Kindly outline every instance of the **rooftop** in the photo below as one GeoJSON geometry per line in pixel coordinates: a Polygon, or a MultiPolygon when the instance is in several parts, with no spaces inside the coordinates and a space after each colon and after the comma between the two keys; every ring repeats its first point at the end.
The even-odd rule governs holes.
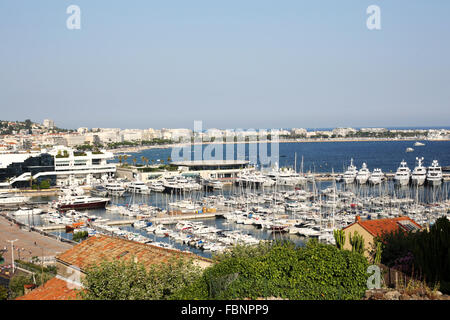
{"type": "Polygon", "coordinates": [[[212,263],[211,260],[189,253],[176,250],[167,249],[152,245],[140,243],[118,238],[103,235],[91,237],[63,253],[57,256],[57,260],[69,265],[74,265],[84,271],[90,266],[95,265],[104,261],[110,261],[119,260],[128,261],[132,259],[136,259],[146,267],[157,264],[166,263],[172,258],[178,258],[193,259],[195,263],[201,266],[206,266],[212,263]]]}
{"type": "Polygon", "coordinates": [[[412,231],[420,230],[422,227],[413,220],[411,218],[402,216],[403,217],[381,219],[369,220],[358,220],[354,223],[344,228],[344,230],[357,223],[370,233],[374,237],[380,236],[384,233],[390,233],[398,230],[402,230],[407,232],[412,231]]]}
{"type": "Polygon", "coordinates": [[[75,285],[69,283],[57,277],[54,277],[48,281],[43,285],[16,299],[17,300],[73,300],[77,299],[77,292],[80,288],[75,285]]]}
{"type": "Polygon", "coordinates": [[[183,166],[209,166],[228,165],[245,165],[249,163],[249,161],[245,160],[194,160],[192,161],[187,161],[171,162],[172,165],[183,166]]]}

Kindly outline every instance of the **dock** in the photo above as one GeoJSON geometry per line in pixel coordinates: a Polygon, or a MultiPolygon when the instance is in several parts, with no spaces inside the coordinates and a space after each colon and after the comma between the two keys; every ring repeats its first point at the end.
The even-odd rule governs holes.
{"type": "MultiPolygon", "coordinates": [[[[172,216],[164,217],[157,217],[146,219],[133,219],[119,220],[109,221],[102,223],[102,225],[113,226],[120,226],[131,225],[138,221],[143,220],[157,224],[175,224],[181,220],[209,219],[214,219],[223,216],[226,212],[217,212],[215,213],[189,214],[172,216]]],[[[41,231],[47,232],[52,231],[65,230],[66,225],[60,224],[52,225],[36,227],[35,228],[41,231]]],[[[96,224],[94,220],[92,223],[94,227],[96,224]]]]}

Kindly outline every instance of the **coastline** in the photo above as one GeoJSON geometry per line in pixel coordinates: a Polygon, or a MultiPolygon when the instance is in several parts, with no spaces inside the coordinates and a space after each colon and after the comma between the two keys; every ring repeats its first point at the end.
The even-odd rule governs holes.
{"type": "Polygon", "coordinates": [[[450,139],[438,139],[434,140],[424,139],[398,138],[336,138],[326,139],[323,138],[319,139],[287,139],[263,141],[216,141],[212,142],[208,141],[188,143],[180,143],[160,145],[142,146],[127,147],[114,149],[108,149],[107,151],[115,154],[133,153],[137,153],[145,150],[156,149],[168,149],[176,147],[181,147],[189,145],[197,145],[220,144],[240,144],[263,143],[302,143],[333,142],[376,142],[399,141],[408,141],[412,142],[417,141],[450,141],[450,139]]]}

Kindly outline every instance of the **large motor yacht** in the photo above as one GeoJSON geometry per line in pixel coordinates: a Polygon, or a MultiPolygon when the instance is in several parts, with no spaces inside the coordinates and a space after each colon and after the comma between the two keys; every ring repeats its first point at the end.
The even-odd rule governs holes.
{"type": "Polygon", "coordinates": [[[126,190],[131,193],[148,194],[150,193],[150,189],[149,188],[144,182],[140,181],[133,181],[135,182],[131,182],[127,185],[126,190]]]}
{"type": "Polygon", "coordinates": [[[354,183],[356,177],[358,173],[356,166],[355,167],[353,163],[353,159],[352,157],[350,165],[348,167],[343,176],[343,179],[346,184],[349,184],[354,183]]]}
{"type": "Polygon", "coordinates": [[[434,185],[438,185],[441,184],[443,176],[442,171],[442,169],[437,160],[433,160],[433,161],[430,167],[428,167],[428,170],[426,178],[428,184],[434,185]]]}
{"type": "Polygon", "coordinates": [[[369,182],[373,184],[379,184],[383,181],[385,177],[384,174],[380,168],[375,168],[369,179],[369,182]]]}
{"type": "Polygon", "coordinates": [[[400,185],[403,186],[405,186],[409,184],[410,179],[411,175],[411,171],[407,164],[403,159],[398,168],[394,177],[395,182],[400,185]]]}
{"type": "Polygon", "coordinates": [[[426,179],[427,172],[426,168],[422,164],[424,159],[423,157],[421,158],[416,157],[417,164],[412,173],[411,178],[412,183],[415,184],[419,186],[423,185],[426,179]]]}
{"type": "Polygon", "coordinates": [[[54,201],[52,204],[53,207],[59,209],[57,210],[79,209],[105,208],[110,199],[106,198],[97,197],[83,196],[65,196],[60,198],[58,201],[54,201]]]}
{"type": "Polygon", "coordinates": [[[370,172],[368,168],[366,163],[363,163],[361,168],[357,174],[356,177],[357,182],[360,184],[365,184],[368,180],[370,176],[370,172]]]}
{"type": "Polygon", "coordinates": [[[125,192],[126,191],[124,187],[120,184],[115,182],[111,182],[106,184],[105,185],[105,189],[109,190],[108,191],[108,195],[117,196],[122,196],[125,192]]]}

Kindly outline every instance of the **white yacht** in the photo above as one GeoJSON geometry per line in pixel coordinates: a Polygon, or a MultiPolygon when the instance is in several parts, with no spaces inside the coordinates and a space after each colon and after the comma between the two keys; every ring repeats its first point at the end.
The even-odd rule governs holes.
{"type": "Polygon", "coordinates": [[[144,182],[140,181],[135,181],[129,183],[126,188],[126,191],[133,193],[145,194],[149,194],[150,193],[150,189],[149,188],[144,182]]]}
{"type": "Polygon", "coordinates": [[[422,165],[422,163],[424,159],[423,157],[421,158],[416,157],[417,164],[412,173],[411,177],[412,183],[417,185],[419,186],[423,185],[426,179],[427,172],[426,168],[422,165]]]}
{"type": "Polygon", "coordinates": [[[201,181],[203,182],[202,183],[205,188],[208,188],[216,190],[217,189],[223,189],[223,184],[221,181],[213,179],[205,179],[201,181]]]}
{"type": "Polygon", "coordinates": [[[383,181],[385,177],[384,174],[380,168],[375,168],[369,179],[369,182],[373,184],[379,184],[383,181]]]}
{"type": "Polygon", "coordinates": [[[425,144],[418,141],[413,145],[416,146],[425,146],[425,144]]]}
{"type": "Polygon", "coordinates": [[[409,147],[407,149],[406,147],[406,152],[409,152],[407,153],[412,152],[415,150],[413,148],[409,147]]]}
{"type": "Polygon", "coordinates": [[[6,193],[0,193],[0,205],[14,205],[21,204],[25,202],[29,201],[30,198],[25,196],[18,195],[6,193]]]}
{"type": "Polygon", "coordinates": [[[105,189],[107,189],[108,193],[108,195],[121,196],[125,193],[126,190],[125,189],[121,184],[115,182],[111,182],[104,185],[105,189]]]}
{"type": "Polygon", "coordinates": [[[442,169],[437,160],[433,160],[433,161],[430,167],[428,167],[428,170],[426,178],[427,182],[428,183],[432,185],[437,185],[441,184],[443,176],[442,171],[442,169]]]}
{"type": "Polygon", "coordinates": [[[344,174],[343,177],[343,179],[346,184],[350,184],[354,182],[356,177],[358,173],[356,166],[354,166],[353,162],[353,158],[351,158],[351,162],[344,174]]]}
{"type": "Polygon", "coordinates": [[[398,168],[394,177],[395,182],[400,185],[403,186],[405,186],[409,184],[410,179],[411,175],[411,171],[407,164],[403,159],[398,168]]]}
{"type": "Polygon", "coordinates": [[[362,165],[361,169],[359,171],[356,176],[356,179],[359,184],[365,184],[368,180],[370,176],[370,172],[368,168],[367,169],[367,164],[364,162],[362,165]]]}
{"type": "MultiPolygon", "coordinates": [[[[284,185],[293,186],[303,184],[307,182],[307,178],[296,172],[293,168],[289,168],[285,167],[281,168],[278,167],[278,162],[273,166],[271,171],[264,175],[269,178],[273,181],[278,185],[284,185]]],[[[266,186],[267,182],[266,180],[264,185],[266,186]]],[[[268,183],[272,186],[273,184],[268,183]]]]}
{"type": "Polygon", "coordinates": [[[14,212],[13,215],[16,216],[27,216],[38,215],[42,214],[43,210],[39,208],[20,208],[20,209],[14,212]]]}
{"type": "Polygon", "coordinates": [[[149,188],[152,191],[158,192],[162,192],[166,189],[161,181],[154,181],[150,183],[149,188]]]}

